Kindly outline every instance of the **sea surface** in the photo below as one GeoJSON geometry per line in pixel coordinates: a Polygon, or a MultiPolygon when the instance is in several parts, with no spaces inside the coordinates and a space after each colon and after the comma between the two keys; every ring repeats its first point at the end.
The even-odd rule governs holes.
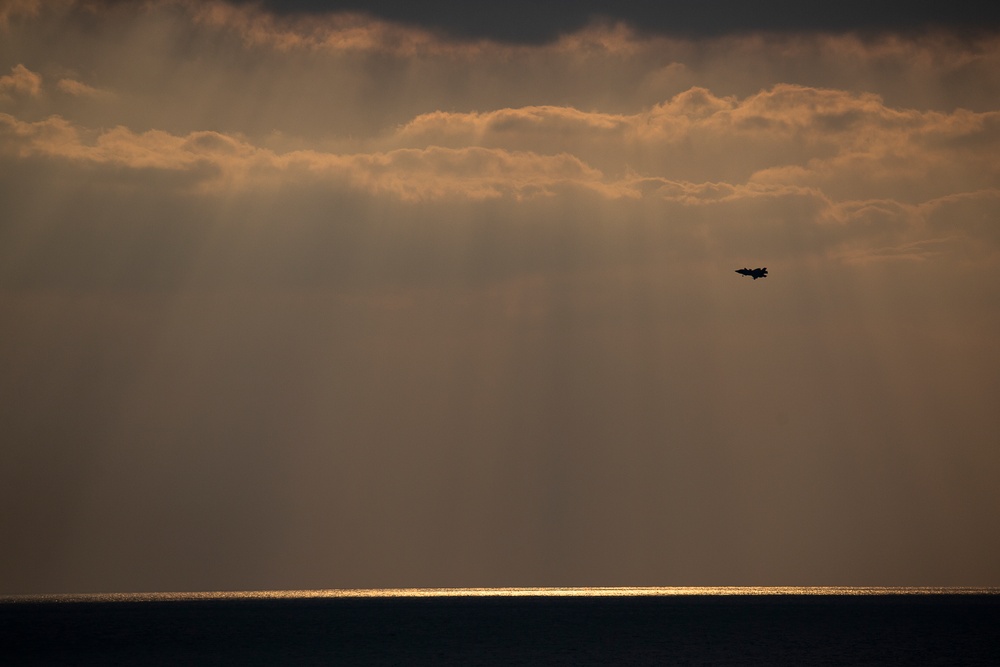
{"type": "Polygon", "coordinates": [[[902,588],[497,588],[488,589],[398,589],[28,596],[0,597],[0,665],[729,665],[779,666],[788,665],[925,665],[1000,666],[1000,589],[902,588]]]}

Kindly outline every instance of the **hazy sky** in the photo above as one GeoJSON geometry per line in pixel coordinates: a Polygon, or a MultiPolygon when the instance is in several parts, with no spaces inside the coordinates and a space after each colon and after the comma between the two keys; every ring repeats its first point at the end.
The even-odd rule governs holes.
{"type": "Polygon", "coordinates": [[[0,560],[0,594],[422,586],[750,585],[1000,585],[1000,86],[1000,9],[974,16],[962,2],[899,14],[900,3],[838,3],[839,12],[810,13],[802,3],[768,2],[751,16],[744,3],[280,3],[168,1],[128,2],[0,0],[0,560]],[[754,281],[733,271],[768,266],[769,278],[754,281]]]}

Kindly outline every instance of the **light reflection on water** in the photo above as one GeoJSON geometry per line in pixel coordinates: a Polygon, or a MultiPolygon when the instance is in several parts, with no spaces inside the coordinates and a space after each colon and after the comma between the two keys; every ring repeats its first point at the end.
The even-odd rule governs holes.
{"type": "Polygon", "coordinates": [[[301,599],[400,598],[483,597],[641,597],[664,596],[746,596],[821,595],[852,596],[907,595],[1000,595],[1000,588],[945,587],[728,587],[576,587],[554,588],[532,587],[478,588],[413,588],[252,591],[138,593],[72,594],[0,596],[0,604],[31,601],[43,602],[131,602],[154,601],[301,599]]]}

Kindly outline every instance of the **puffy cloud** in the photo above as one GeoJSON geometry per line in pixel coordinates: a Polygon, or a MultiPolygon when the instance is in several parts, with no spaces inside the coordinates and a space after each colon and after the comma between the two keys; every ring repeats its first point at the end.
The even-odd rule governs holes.
{"type": "Polygon", "coordinates": [[[824,88],[879,90],[896,105],[920,107],[954,104],[977,107],[988,105],[1000,89],[1000,38],[990,33],[964,40],[946,32],[931,32],[915,38],[886,33],[866,38],[850,33],[802,36],[749,34],[694,40],[639,33],[623,24],[595,24],[564,35],[550,44],[532,46],[444,40],[417,28],[395,25],[361,15],[335,14],[279,18],[254,7],[219,4],[214,10],[196,9],[196,17],[214,27],[236,31],[249,44],[285,49],[294,48],[323,49],[335,54],[361,51],[424,59],[463,59],[476,68],[475,77],[488,76],[489,84],[537,91],[533,83],[552,92],[562,91],[571,102],[579,93],[565,90],[567,85],[591,78],[613,93],[600,99],[607,106],[620,99],[646,105],[668,93],[680,92],[698,81],[711,88],[745,96],[783,81],[824,88]]]}
{"type": "Polygon", "coordinates": [[[890,107],[876,94],[812,88],[783,84],[744,98],[718,96],[703,88],[693,88],[638,114],[611,114],[560,107],[530,107],[471,113],[437,112],[421,115],[389,136],[389,144],[504,147],[508,149],[571,152],[608,173],[634,172],[678,180],[720,180],[818,188],[837,199],[892,197],[912,203],[953,192],[995,186],[1000,180],[1000,164],[993,158],[998,147],[998,112],[975,112],[959,109],[949,113],[890,107]]]}
{"type": "Polygon", "coordinates": [[[12,74],[0,76],[0,101],[16,96],[36,96],[40,94],[42,86],[42,77],[37,73],[31,71],[22,64],[12,66],[12,74]]]}
{"type": "Polygon", "coordinates": [[[112,93],[83,83],[72,79],[65,78],[58,81],[57,88],[61,91],[69,95],[76,97],[96,99],[108,99],[113,97],[112,93]]]}
{"type": "Polygon", "coordinates": [[[4,138],[0,146],[0,151],[22,156],[37,153],[59,154],[65,157],[79,151],[80,140],[78,131],[71,123],[59,117],[51,117],[45,121],[33,122],[22,121],[11,115],[0,113],[0,137],[4,138]]]}
{"type": "MultiPolygon", "coordinates": [[[[44,4],[35,20],[21,22],[2,45],[11,62],[25,62],[53,81],[70,80],[116,92],[115,105],[83,103],[88,99],[65,94],[38,99],[34,119],[53,113],[96,127],[127,126],[138,130],[161,129],[180,134],[208,129],[244,136],[280,150],[336,145],[337,152],[437,111],[490,114],[535,108],[538,145],[511,149],[550,153],[544,109],[577,109],[592,123],[598,114],[626,119],[673,100],[690,108],[663,110],[679,123],[696,112],[697,90],[710,91],[712,105],[748,100],[762,91],[777,92],[780,86],[879,97],[887,109],[954,112],[958,106],[977,112],[993,109],[1000,89],[1000,40],[988,35],[964,39],[942,35],[859,37],[855,35],[745,35],[696,40],[660,37],[613,25],[596,25],[543,45],[518,45],[456,41],[356,14],[272,14],[250,3],[99,3],[86,10],[80,3],[44,4]],[[43,48],[51,34],[58,34],[57,48],[43,48]]],[[[748,165],[731,162],[726,173],[671,173],[674,178],[743,180],[748,165]]],[[[697,168],[701,150],[727,151],[710,145],[669,157],[697,168]]],[[[597,156],[571,151],[598,169],[597,156]]],[[[752,147],[766,156],[770,143],[752,147]]],[[[827,119],[849,124],[849,117],[827,119]]]]}
{"type": "MultiPolygon", "coordinates": [[[[995,160],[997,114],[959,110],[950,113],[891,108],[874,94],[781,85],[744,98],[716,95],[704,88],[693,88],[637,114],[616,114],[554,106],[506,108],[485,112],[435,112],[421,115],[380,137],[355,142],[356,151],[305,149],[277,151],[240,135],[206,131],[177,134],[160,130],[136,132],[122,126],[96,133],[57,116],[33,123],[0,114],[0,150],[21,157],[33,156],[110,168],[109,183],[123,178],[126,171],[185,175],[144,186],[177,188],[215,198],[269,192],[276,197],[326,188],[370,198],[390,198],[402,203],[438,202],[444,205],[495,200],[518,202],[550,198],[563,204],[581,195],[607,209],[607,216],[663,217],[672,223],[671,242],[693,248],[698,244],[731,254],[740,244],[786,256],[820,254],[858,259],[895,256],[928,257],[928,250],[897,252],[892,248],[930,248],[947,234],[940,225],[927,224],[927,216],[942,205],[923,204],[995,189],[1000,179],[995,160]],[[641,208],[628,213],[629,200],[641,208]]],[[[993,245],[996,237],[976,231],[964,237],[993,245]]],[[[987,209],[996,203],[987,196],[978,204],[987,209]]],[[[143,180],[129,179],[130,187],[142,187],[143,180]]]]}
{"type": "Polygon", "coordinates": [[[601,174],[569,154],[549,155],[473,147],[451,148],[400,149],[379,153],[343,155],[313,151],[297,151],[281,154],[251,145],[239,139],[214,132],[196,132],[183,137],[160,131],[137,133],[121,127],[97,134],[91,142],[84,141],[80,130],[64,119],[55,116],[40,122],[22,122],[7,114],[0,114],[1,150],[23,156],[40,155],[52,158],[117,166],[135,170],[189,171],[210,168],[202,185],[210,189],[220,187],[241,189],[287,185],[290,180],[330,181],[355,187],[372,195],[390,195],[405,200],[452,198],[482,199],[505,195],[517,197],[546,195],[563,186],[575,185],[615,195],[614,187],[603,184],[601,174]]]}
{"type": "Polygon", "coordinates": [[[7,114],[0,114],[0,130],[5,140],[0,146],[0,150],[11,152],[23,157],[39,155],[66,160],[99,163],[110,163],[134,169],[156,168],[161,169],[181,169],[188,168],[199,159],[198,151],[184,150],[185,140],[161,131],[151,131],[139,134],[122,127],[99,133],[86,133],[64,118],[53,116],[42,121],[32,122],[21,121],[7,114]],[[85,141],[84,134],[97,134],[92,142],[85,141]]]}

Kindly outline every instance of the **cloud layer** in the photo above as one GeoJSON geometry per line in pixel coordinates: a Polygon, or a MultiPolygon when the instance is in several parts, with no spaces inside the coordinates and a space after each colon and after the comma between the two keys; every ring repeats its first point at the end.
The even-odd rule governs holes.
{"type": "MultiPolygon", "coordinates": [[[[901,249],[918,246],[991,257],[996,250],[996,231],[979,221],[994,211],[1000,179],[996,159],[999,112],[958,110],[949,113],[888,107],[878,95],[781,84],[745,98],[720,97],[703,88],[692,88],[650,108],[629,115],[548,105],[477,112],[434,112],[422,114],[388,132],[350,142],[354,151],[270,148],[240,134],[204,130],[181,134],[159,130],[137,132],[124,126],[94,131],[56,114],[35,122],[0,113],[4,159],[45,163],[58,171],[75,170],[81,183],[99,174],[98,189],[126,188],[157,197],[202,197],[208,202],[269,191],[280,206],[317,209],[337,191],[353,198],[467,206],[494,200],[522,203],[525,211],[585,197],[615,216],[615,207],[648,221],[658,219],[677,243],[693,249],[696,238],[722,248],[740,221],[753,220],[760,250],[770,242],[780,255],[790,252],[787,235],[793,232],[806,256],[876,259],[925,256],[901,249]],[[975,218],[967,225],[934,223],[958,203],[975,218]]],[[[42,89],[42,77],[19,64],[16,77],[37,96],[42,89]]],[[[54,88],[66,89],[64,78],[54,88]]]]}
{"type": "Polygon", "coordinates": [[[801,32],[688,28],[678,34],[629,26],[631,4],[604,22],[573,14],[518,38],[386,12],[278,11],[266,3],[112,2],[0,3],[0,418],[13,442],[0,455],[2,530],[14,546],[0,554],[0,593],[352,586],[639,584],[996,584],[995,470],[1000,184],[1000,39],[951,31],[801,32]],[[732,272],[743,266],[769,266],[769,278],[752,282],[732,272]]]}
{"type": "Polygon", "coordinates": [[[849,0],[830,7],[809,7],[782,0],[768,0],[749,7],[739,2],[716,2],[710,13],[695,2],[648,3],[641,0],[581,0],[569,6],[560,2],[514,0],[508,4],[474,7],[452,0],[437,0],[414,5],[396,0],[357,1],[353,0],[295,0],[291,2],[263,2],[270,11],[297,14],[320,14],[339,11],[361,11],[394,21],[422,26],[463,38],[488,38],[521,42],[549,41],[559,35],[578,31],[594,20],[625,22],[649,32],[689,36],[701,36],[754,31],[825,31],[948,28],[996,28],[1000,23],[1000,16],[993,10],[968,2],[920,6],[894,1],[872,4],[849,0]]]}

